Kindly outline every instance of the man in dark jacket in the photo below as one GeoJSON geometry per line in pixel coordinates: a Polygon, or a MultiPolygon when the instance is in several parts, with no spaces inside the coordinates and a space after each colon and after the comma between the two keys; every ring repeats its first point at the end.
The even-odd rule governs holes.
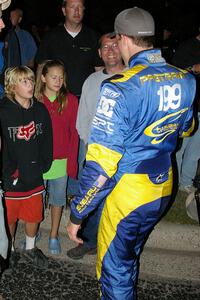
{"type": "MultiPolygon", "coordinates": [[[[4,212],[2,202],[2,192],[0,188],[0,274],[2,270],[4,265],[4,260],[7,256],[8,244],[8,239],[6,233],[5,227],[4,212]]],[[[12,0],[0,0],[0,33],[5,26],[5,25],[2,18],[2,11],[4,10],[10,5],[11,1],[12,0]]],[[[3,57],[0,53],[0,74],[1,72],[4,64],[3,57]]],[[[1,96],[3,89],[1,85],[0,86],[0,96],[1,96]]],[[[3,45],[1,42],[0,44],[0,48],[1,50],[3,45]]]]}

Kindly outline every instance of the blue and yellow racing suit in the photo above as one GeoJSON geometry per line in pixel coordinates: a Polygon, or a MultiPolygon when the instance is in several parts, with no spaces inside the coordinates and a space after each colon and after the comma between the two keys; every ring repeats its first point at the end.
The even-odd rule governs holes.
{"type": "Polygon", "coordinates": [[[78,224],[106,197],[99,228],[98,242],[97,276],[100,283],[101,293],[101,299],[134,300],[135,284],[138,274],[138,259],[143,245],[147,237],[160,218],[169,203],[172,187],[171,153],[175,150],[178,136],[188,136],[193,129],[193,112],[192,105],[195,93],[195,81],[192,75],[185,71],[174,67],[166,63],[162,57],[159,49],[150,49],[136,54],[129,60],[129,69],[103,83],[95,117],[94,117],[84,171],[80,183],[79,193],[73,202],[71,208],[71,222],[78,224]]]}

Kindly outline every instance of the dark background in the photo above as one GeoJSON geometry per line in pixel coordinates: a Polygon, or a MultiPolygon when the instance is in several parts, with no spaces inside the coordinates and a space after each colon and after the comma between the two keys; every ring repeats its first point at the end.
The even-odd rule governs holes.
{"type": "MultiPolygon", "coordinates": [[[[198,0],[129,0],[85,0],[85,4],[86,8],[84,22],[94,29],[101,33],[113,31],[113,25],[115,16],[123,9],[136,6],[146,9],[153,15],[156,23],[156,33],[157,39],[159,42],[163,29],[167,27],[173,30],[175,36],[181,41],[197,33],[197,28],[200,26],[198,0]]],[[[9,27],[9,19],[8,17],[10,9],[17,7],[22,8],[24,12],[23,25],[24,28],[29,29],[32,24],[42,27],[46,25],[53,27],[64,20],[61,9],[62,0],[12,0],[12,4],[8,10],[4,12],[4,19],[7,23],[7,30],[9,27]]]]}

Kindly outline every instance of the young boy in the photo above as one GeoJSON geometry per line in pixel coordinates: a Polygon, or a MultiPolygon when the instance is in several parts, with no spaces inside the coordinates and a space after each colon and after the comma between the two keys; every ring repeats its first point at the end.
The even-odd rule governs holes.
{"type": "Polygon", "coordinates": [[[42,219],[43,204],[42,203],[42,194],[44,190],[42,175],[50,168],[52,160],[52,134],[51,121],[48,112],[42,103],[38,102],[33,98],[34,86],[34,74],[32,70],[25,66],[21,66],[7,69],[5,73],[5,96],[0,104],[0,117],[2,137],[2,145],[3,155],[2,162],[3,166],[2,173],[3,186],[5,193],[5,200],[8,226],[12,240],[12,246],[10,259],[9,261],[12,268],[16,265],[17,255],[14,248],[14,238],[17,220],[23,220],[25,224],[26,244],[26,249],[24,252],[25,257],[32,261],[37,267],[47,267],[48,263],[47,259],[40,249],[35,247],[35,237],[37,232],[38,226],[42,219]]]}

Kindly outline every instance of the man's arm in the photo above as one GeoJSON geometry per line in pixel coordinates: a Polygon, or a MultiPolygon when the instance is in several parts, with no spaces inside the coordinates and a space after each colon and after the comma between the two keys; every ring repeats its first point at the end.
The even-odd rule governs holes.
{"type": "MultiPolygon", "coordinates": [[[[180,129],[179,132],[179,136],[182,138],[187,137],[191,135],[194,129],[195,125],[195,123],[193,115],[193,108],[194,104],[192,103],[193,104],[189,107],[188,108],[187,114],[183,124],[180,129]]],[[[193,77],[191,77],[190,84],[190,92],[191,94],[187,96],[193,99],[195,98],[196,88],[196,82],[193,77]]]]}
{"type": "Polygon", "coordinates": [[[84,83],[82,89],[81,97],[80,97],[78,109],[76,124],[76,128],[81,139],[84,141],[85,145],[88,143],[88,138],[90,130],[90,109],[87,104],[88,100],[87,96],[90,91],[91,86],[89,84],[89,79],[87,78],[84,83]]]}
{"type": "Polygon", "coordinates": [[[74,199],[71,204],[71,210],[70,221],[67,227],[67,231],[71,239],[79,244],[81,241],[77,239],[77,233],[84,218],[86,218],[89,213],[96,208],[103,199],[105,199],[115,186],[115,181],[112,177],[116,172],[118,167],[118,163],[122,157],[124,152],[124,136],[126,135],[128,128],[127,119],[128,113],[125,101],[122,101],[123,96],[119,90],[117,90],[116,86],[105,84],[101,92],[101,96],[97,107],[97,111],[92,123],[92,131],[89,142],[88,151],[86,157],[86,163],[79,186],[79,193],[74,199]],[[126,121],[124,118],[126,115],[126,121]]]}

